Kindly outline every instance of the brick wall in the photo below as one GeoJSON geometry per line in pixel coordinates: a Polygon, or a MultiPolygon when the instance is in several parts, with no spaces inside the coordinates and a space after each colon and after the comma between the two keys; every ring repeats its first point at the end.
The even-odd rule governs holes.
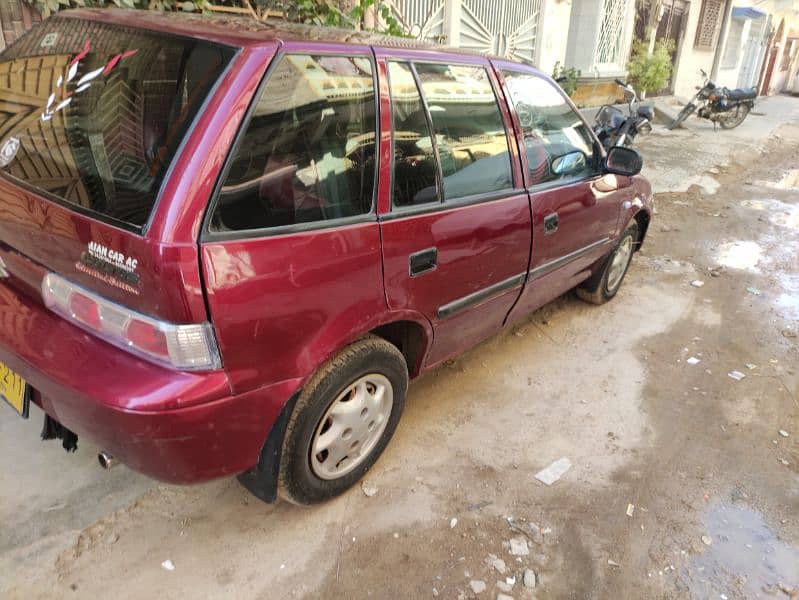
{"type": "Polygon", "coordinates": [[[34,24],[42,20],[39,13],[24,0],[0,0],[0,27],[2,30],[2,35],[0,38],[0,49],[3,49],[18,38],[34,24]]]}

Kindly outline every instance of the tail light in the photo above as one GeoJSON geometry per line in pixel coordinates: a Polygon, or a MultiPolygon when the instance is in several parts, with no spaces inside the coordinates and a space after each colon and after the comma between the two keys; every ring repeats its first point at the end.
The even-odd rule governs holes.
{"type": "Polygon", "coordinates": [[[157,364],[179,370],[213,370],[221,368],[221,360],[212,327],[209,323],[191,324],[175,324],[162,322],[109,301],[74,284],[50,272],[42,280],[42,295],[45,305],[52,311],[109,343],[157,364]]]}

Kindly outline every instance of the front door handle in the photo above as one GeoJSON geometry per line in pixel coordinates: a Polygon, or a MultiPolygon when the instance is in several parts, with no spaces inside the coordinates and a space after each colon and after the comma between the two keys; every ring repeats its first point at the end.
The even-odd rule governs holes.
{"type": "Polygon", "coordinates": [[[437,267],[437,247],[433,247],[413,253],[409,257],[409,273],[411,277],[414,277],[433,270],[437,267]]]}

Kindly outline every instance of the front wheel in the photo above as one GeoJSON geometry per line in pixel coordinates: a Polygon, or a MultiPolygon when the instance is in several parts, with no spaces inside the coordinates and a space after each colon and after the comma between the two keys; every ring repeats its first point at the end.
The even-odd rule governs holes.
{"type": "Polygon", "coordinates": [[[278,489],[281,497],[293,503],[303,505],[317,503],[339,495],[359,480],[376,461],[387,445],[395,430],[404,406],[408,383],[408,372],[404,357],[395,346],[378,337],[368,337],[349,346],[319,370],[302,392],[288,422],[279,469],[278,489]]]}
{"type": "Polygon", "coordinates": [[[696,109],[696,104],[690,103],[683,108],[675,119],[669,124],[667,128],[671,130],[681,125],[696,109]]]}
{"type": "Polygon", "coordinates": [[[638,229],[637,224],[634,220],[625,230],[616,246],[593,275],[576,289],[577,296],[587,302],[595,304],[602,304],[610,300],[617,294],[631,261],[638,238],[638,229]]]}
{"type": "Polygon", "coordinates": [[[749,105],[745,104],[739,104],[734,110],[730,110],[731,115],[728,118],[718,121],[723,129],[732,129],[740,125],[748,115],[750,111],[749,105]]]}

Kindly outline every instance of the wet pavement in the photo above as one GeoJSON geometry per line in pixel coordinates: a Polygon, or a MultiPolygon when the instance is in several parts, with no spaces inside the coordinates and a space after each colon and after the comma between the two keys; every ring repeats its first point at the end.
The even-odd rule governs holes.
{"type": "Polygon", "coordinates": [[[0,595],[4,598],[96,597],[377,598],[552,598],[791,598],[799,584],[799,361],[797,294],[799,290],[799,196],[791,178],[799,151],[799,99],[776,98],[758,106],[767,116],[747,119],[748,134],[691,130],[641,139],[641,148],[656,190],[657,216],[616,300],[597,308],[567,295],[413,384],[396,436],[367,478],[370,496],[357,486],[340,498],[315,508],[261,504],[231,479],[190,487],[163,486],[120,467],[106,473],[96,466],[96,448],[82,443],[75,456],[38,441],[39,412],[27,423],[0,411],[4,453],[0,459],[0,595]],[[549,487],[533,476],[563,456],[573,465],[549,487]],[[535,571],[536,587],[525,587],[523,573],[535,571]]]}

